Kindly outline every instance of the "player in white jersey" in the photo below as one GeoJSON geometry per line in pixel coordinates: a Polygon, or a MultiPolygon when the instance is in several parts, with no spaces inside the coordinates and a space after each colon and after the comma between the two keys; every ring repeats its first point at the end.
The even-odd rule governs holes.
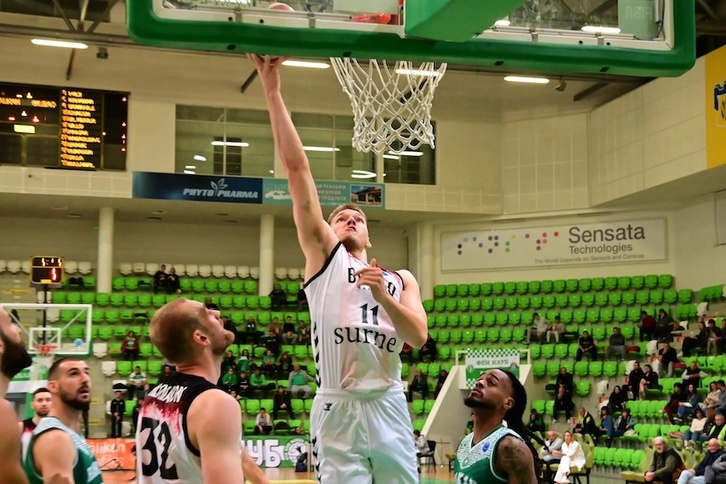
{"type": "Polygon", "coordinates": [[[244,481],[241,460],[241,415],[239,405],[235,399],[214,384],[219,379],[222,359],[227,346],[233,342],[235,334],[224,329],[218,311],[206,308],[202,303],[185,299],[177,299],[158,309],[150,324],[151,341],[168,361],[177,366],[177,373],[166,379],[150,392],[139,411],[136,439],[137,459],[137,479],[139,484],[159,484],[170,482],[181,484],[205,482],[219,484],[238,484],[244,481]]]}
{"type": "Polygon", "coordinates": [[[17,415],[14,408],[5,398],[10,382],[16,374],[33,363],[23,343],[20,327],[12,321],[10,316],[0,304],[0,457],[0,481],[9,484],[24,484],[28,482],[22,467],[20,432],[17,422],[17,415]]]}
{"type": "Polygon", "coordinates": [[[380,268],[374,258],[368,263],[367,250],[371,247],[365,215],[355,204],[347,204],[335,209],[326,224],[307,157],[280,93],[279,66],[285,59],[247,55],[258,71],[265,93],[275,141],[288,178],[298,239],[306,259],[305,288],[311,314],[313,349],[319,387],[311,410],[311,433],[318,480],[324,484],[366,484],[370,483],[403,484],[418,482],[417,464],[410,419],[400,374],[401,364],[399,354],[404,342],[420,348],[427,339],[426,317],[416,279],[407,271],[393,272],[380,268]]]}

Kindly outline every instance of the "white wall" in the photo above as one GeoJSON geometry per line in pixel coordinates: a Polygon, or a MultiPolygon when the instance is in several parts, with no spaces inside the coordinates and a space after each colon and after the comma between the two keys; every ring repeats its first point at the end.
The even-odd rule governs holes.
{"type": "Polygon", "coordinates": [[[80,220],[58,220],[0,217],[0,258],[8,260],[28,260],[34,256],[48,256],[61,255],[69,260],[84,261],[91,261],[94,267],[97,261],[98,232],[94,227],[98,222],[80,220]]]}

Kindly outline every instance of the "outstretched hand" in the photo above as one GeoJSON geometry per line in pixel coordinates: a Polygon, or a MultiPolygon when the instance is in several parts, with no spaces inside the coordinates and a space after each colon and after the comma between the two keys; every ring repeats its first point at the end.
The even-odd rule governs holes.
{"type": "Polygon", "coordinates": [[[247,53],[247,58],[252,62],[256,69],[266,93],[269,93],[279,91],[280,87],[279,66],[286,60],[290,57],[272,57],[268,55],[261,56],[261,55],[247,53]]]}
{"type": "Polygon", "coordinates": [[[376,301],[383,302],[383,300],[387,295],[387,290],[382,268],[378,266],[375,258],[370,261],[369,266],[362,269],[354,273],[354,276],[359,278],[356,283],[357,287],[366,286],[370,288],[372,295],[376,301]]]}

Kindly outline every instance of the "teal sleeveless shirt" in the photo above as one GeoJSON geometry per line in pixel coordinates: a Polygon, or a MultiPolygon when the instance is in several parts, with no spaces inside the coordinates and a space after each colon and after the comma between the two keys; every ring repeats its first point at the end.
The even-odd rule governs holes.
{"type": "Polygon", "coordinates": [[[509,481],[497,473],[495,469],[495,454],[497,446],[501,439],[509,435],[513,436],[521,440],[520,435],[504,426],[499,426],[477,444],[472,446],[474,433],[468,434],[462,441],[457,450],[454,468],[454,482],[458,484],[486,484],[509,481]]]}
{"type": "Polygon", "coordinates": [[[47,431],[52,430],[61,430],[69,434],[77,450],[73,471],[74,482],[77,484],[103,484],[102,473],[90,446],[87,443],[83,437],[72,429],[63,424],[60,420],[55,417],[46,417],[41,420],[33,433],[28,446],[28,451],[23,466],[26,474],[29,480],[30,484],[43,484],[43,478],[37,473],[33,459],[33,446],[38,436],[47,431]]]}

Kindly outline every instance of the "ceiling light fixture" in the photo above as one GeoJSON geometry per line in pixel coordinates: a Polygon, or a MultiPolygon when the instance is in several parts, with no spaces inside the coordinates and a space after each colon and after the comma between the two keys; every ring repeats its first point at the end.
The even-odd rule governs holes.
{"type": "Polygon", "coordinates": [[[185,169],[190,170],[195,170],[196,168],[196,166],[194,165],[187,165],[186,164],[185,169]]]}
{"type": "Polygon", "coordinates": [[[504,19],[496,21],[494,25],[497,27],[506,27],[510,25],[512,23],[507,19],[504,19]]]}
{"type": "Polygon", "coordinates": [[[18,133],[31,134],[35,134],[36,130],[35,126],[29,125],[24,125],[14,124],[13,127],[14,132],[18,133]]]}
{"type": "Polygon", "coordinates": [[[411,156],[418,157],[423,156],[423,152],[415,151],[390,151],[387,153],[391,155],[395,155],[402,156],[411,156]]]}
{"type": "Polygon", "coordinates": [[[582,31],[590,33],[613,34],[618,34],[621,32],[620,28],[615,27],[597,26],[583,26],[581,29],[582,31]]]}
{"type": "Polygon", "coordinates": [[[194,155],[193,158],[196,161],[202,161],[202,162],[207,160],[208,159],[204,156],[200,155],[194,155]]]}
{"type": "Polygon", "coordinates": [[[381,156],[385,159],[398,160],[400,160],[400,156],[396,155],[389,154],[385,154],[381,156]]]}
{"type": "Polygon", "coordinates": [[[249,143],[244,142],[222,141],[214,141],[210,143],[214,146],[225,146],[244,147],[248,147],[249,143]]]}
{"type": "Polygon", "coordinates": [[[362,170],[352,170],[351,178],[362,179],[367,179],[374,178],[376,177],[376,173],[370,171],[362,170]]]}
{"type": "Polygon", "coordinates": [[[57,40],[47,39],[35,38],[30,41],[35,45],[65,48],[80,49],[87,49],[88,45],[84,43],[78,42],[57,40]]]}
{"type": "Polygon", "coordinates": [[[192,170],[184,170],[183,173],[186,174],[196,174],[196,172],[192,170]]]}
{"type": "Polygon", "coordinates": [[[508,82],[523,83],[542,84],[546,84],[550,82],[550,80],[546,78],[539,77],[517,76],[512,75],[504,77],[504,80],[508,82]]]}
{"type": "Polygon", "coordinates": [[[340,149],[336,147],[331,147],[311,146],[303,146],[304,151],[317,152],[336,152],[340,151],[340,149]]]}
{"type": "Polygon", "coordinates": [[[327,69],[331,66],[328,63],[322,62],[300,61],[296,60],[287,60],[282,63],[282,65],[290,67],[297,67],[319,69],[327,69]]]}

